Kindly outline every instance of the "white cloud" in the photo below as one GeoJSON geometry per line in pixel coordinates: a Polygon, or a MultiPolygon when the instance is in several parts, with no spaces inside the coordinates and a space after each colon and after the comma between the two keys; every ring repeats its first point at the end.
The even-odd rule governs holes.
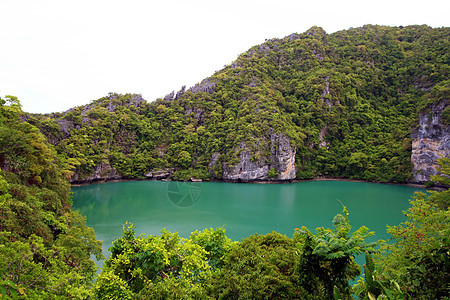
{"type": "Polygon", "coordinates": [[[45,1],[3,0],[0,4],[0,95],[11,94],[19,97],[26,112],[44,112],[61,111],[77,105],[82,105],[113,92],[126,93],[142,93],[145,99],[152,101],[186,85],[191,86],[233,61],[239,54],[269,38],[283,37],[294,32],[302,32],[314,25],[321,26],[329,33],[366,24],[395,25],[427,24],[434,27],[448,26],[448,13],[450,5],[447,1],[385,1],[372,2],[368,5],[363,1],[318,1],[283,0],[279,1],[251,0],[208,1],[204,0],[134,1],[88,0],[73,1],[49,0],[45,1]]]}

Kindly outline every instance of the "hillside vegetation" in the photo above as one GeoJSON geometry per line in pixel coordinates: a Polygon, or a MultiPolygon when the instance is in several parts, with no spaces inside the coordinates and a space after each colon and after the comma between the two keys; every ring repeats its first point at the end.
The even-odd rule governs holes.
{"type": "MultiPolygon", "coordinates": [[[[105,97],[62,113],[29,116],[29,122],[37,126],[49,139],[61,156],[78,161],[74,181],[113,177],[142,178],[151,171],[164,170],[176,179],[187,179],[194,177],[205,179],[225,179],[242,157],[242,151],[249,151],[249,162],[268,166],[261,179],[280,179],[280,170],[272,158],[278,149],[281,137],[286,137],[290,148],[295,154],[295,178],[306,179],[318,176],[331,176],[385,182],[405,182],[411,179],[411,131],[417,125],[418,113],[426,111],[431,104],[449,100],[450,29],[424,26],[388,27],[367,25],[363,27],[328,34],[316,26],[301,34],[293,34],[281,39],[272,39],[243,53],[231,64],[190,89],[183,88],[151,103],[144,100],[138,95],[120,95],[112,93],[105,97]]],[[[450,123],[447,104],[442,117],[445,123],[450,123]]]]}
{"type": "Polygon", "coordinates": [[[53,147],[36,127],[20,120],[22,113],[19,101],[14,97],[8,96],[4,99],[0,99],[0,256],[0,294],[9,299],[7,295],[30,299],[81,298],[88,297],[97,268],[90,256],[102,257],[101,242],[96,241],[93,229],[85,226],[85,219],[76,212],[71,210],[72,202],[70,195],[70,185],[67,179],[71,174],[71,163],[58,157],[53,147]]]}

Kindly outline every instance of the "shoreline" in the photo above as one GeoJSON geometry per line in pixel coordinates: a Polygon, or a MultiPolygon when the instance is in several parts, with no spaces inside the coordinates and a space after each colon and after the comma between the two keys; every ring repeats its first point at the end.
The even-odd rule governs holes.
{"type": "MultiPolygon", "coordinates": [[[[199,182],[219,182],[230,183],[253,184],[284,184],[304,182],[313,181],[332,181],[351,182],[372,183],[376,184],[393,185],[399,185],[422,188],[432,190],[446,190],[446,188],[437,186],[430,187],[426,187],[424,184],[411,182],[407,183],[382,182],[374,181],[368,181],[356,179],[333,177],[326,177],[320,176],[311,179],[299,180],[300,179],[284,180],[255,180],[251,181],[229,180],[205,180],[199,182]]],[[[168,182],[177,180],[172,180],[150,179],[146,178],[142,179],[118,178],[108,179],[101,178],[103,179],[89,180],[84,182],[80,181],[73,183],[69,182],[71,185],[71,187],[79,187],[94,184],[99,184],[113,182],[142,181],[164,181],[168,182]]],[[[178,181],[181,182],[197,182],[195,181],[178,181]]]]}

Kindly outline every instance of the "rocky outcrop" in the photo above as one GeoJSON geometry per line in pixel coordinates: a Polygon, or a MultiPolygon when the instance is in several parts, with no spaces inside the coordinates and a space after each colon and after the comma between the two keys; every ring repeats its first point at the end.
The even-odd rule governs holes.
{"type": "Polygon", "coordinates": [[[278,135],[273,133],[271,136],[271,148],[273,167],[278,174],[277,180],[293,180],[296,176],[295,161],[296,149],[290,145],[290,140],[283,134],[278,135]]]}
{"type": "Polygon", "coordinates": [[[329,148],[328,143],[325,139],[325,134],[327,130],[327,124],[325,124],[325,126],[320,130],[318,138],[319,138],[320,144],[319,142],[319,147],[327,147],[327,149],[329,148]]]}
{"type": "Polygon", "coordinates": [[[173,176],[174,170],[173,168],[164,168],[166,169],[158,170],[154,170],[145,175],[146,177],[147,178],[153,180],[159,180],[171,178],[173,176]]]}
{"type": "Polygon", "coordinates": [[[146,102],[146,100],[144,100],[141,94],[137,94],[136,96],[132,98],[129,102],[125,104],[128,107],[132,107],[136,108],[141,105],[141,104],[146,102]]]}
{"type": "Polygon", "coordinates": [[[260,150],[253,154],[250,148],[243,142],[241,142],[237,150],[239,153],[239,162],[235,165],[230,166],[225,163],[223,170],[223,180],[240,181],[245,181],[264,180],[268,178],[268,174],[270,169],[268,164],[265,161],[265,157],[260,156],[260,150]]]}
{"type": "Polygon", "coordinates": [[[118,174],[116,169],[112,168],[110,164],[103,161],[102,163],[92,168],[92,172],[88,176],[84,176],[77,173],[74,173],[72,177],[70,178],[69,182],[74,183],[86,183],[103,181],[116,180],[123,179],[123,177],[118,174]]]}
{"type": "Polygon", "coordinates": [[[192,115],[190,114],[193,113],[195,114],[194,117],[198,122],[198,124],[202,124],[204,121],[204,110],[201,108],[186,108],[185,113],[186,116],[192,115]]]}
{"type": "Polygon", "coordinates": [[[164,97],[164,101],[168,101],[169,102],[174,100],[175,95],[175,91],[172,91],[172,92],[168,94],[164,97]]]}
{"type": "MultiPolygon", "coordinates": [[[[296,175],[295,162],[295,156],[296,152],[295,148],[291,146],[289,139],[283,134],[270,134],[270,155],[265,155],[264,150],[259,149],[253,152],[243,141],[236,150],[239,154],[239,162],[234,165],[223,164],[223,179],[233,181],[244,181],[244,182],[260,180],[290,180],[294,179],[296,175]]],[[[261,145],[269,142],[261,140],[261,145]]]]}
{"type": "Polygon", "coordinates": [[[221,169],[222,171],[221,167],[220,170],[217,170],[217,167],[220,166],[219,161],[220,153],[216,152],[212,154],[211,159],[208,166],[208,170],[211,175],[215,178],[219,178],[220,177],[219,174],[222,174],[221,169]]]}
{"type": "Polygon", "coordinates": [[[430,180],[430,176],[438,174],[437,170],[437,159],[444,157],[448,157],[450,153],[450,131],[448,126],[444,124],[441,115],[443,111],[448,104],[448,100],[444,100],[436,104],[431,105],[430,110],[419,114],[419,126],[412,131],[412,152],[411,159],[413,166],[413,180],[416,182],[425,182],[430,180]]]}
{"type": "Polygon", "coordinates": [[[214,81],[210,81],[210,79],[209,78],[205,78],[200,84],[197,84],[189,89],[192,93],[195,93],[204,92],[212,95],[215,92],[216,84],[214,81]]]}
{"type": "Polygon", "coordinates": [[[57,119],[56,121],[59,126],[60,126],[60,130],[63,134],[64,138],[68,138],[70,136],[70,132],[73,128],[74,130],[74,123],[71,121],[64,119],[57,119]]]}
{"type": "Polygon", "coordinates": [[[184,86],[186,85],[182,86],[181,90],[179,90],[176,94],[175,100],[183,96],[186,90],[186,86],[184,86]]]}

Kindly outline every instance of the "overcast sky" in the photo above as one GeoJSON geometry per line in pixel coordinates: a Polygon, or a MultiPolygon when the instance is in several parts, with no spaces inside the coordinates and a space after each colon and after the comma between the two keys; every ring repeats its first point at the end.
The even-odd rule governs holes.
{"type": "Polygon", "coordinates": [[[111,92],[124,93],[140,93],[150,102],[184,86],[192,86],[234,61],[238,55],[269,38],[281,38],[295,32],[300,34],[315,25],[323,28],[328,33],[369,24],[398,26],[403,25],[425,24],[435,27],[450,26],[450,1],[382,0],[373,1],[285,0],[272,1],[260,0],[229,0],[225,1],[203,0],[161,0],[155,1],[115,0],[0,0],[0,96],[11,95],[19,97],[24,111],[44,113],[67,110],[72,107],[86,104],[111,92]]]}

